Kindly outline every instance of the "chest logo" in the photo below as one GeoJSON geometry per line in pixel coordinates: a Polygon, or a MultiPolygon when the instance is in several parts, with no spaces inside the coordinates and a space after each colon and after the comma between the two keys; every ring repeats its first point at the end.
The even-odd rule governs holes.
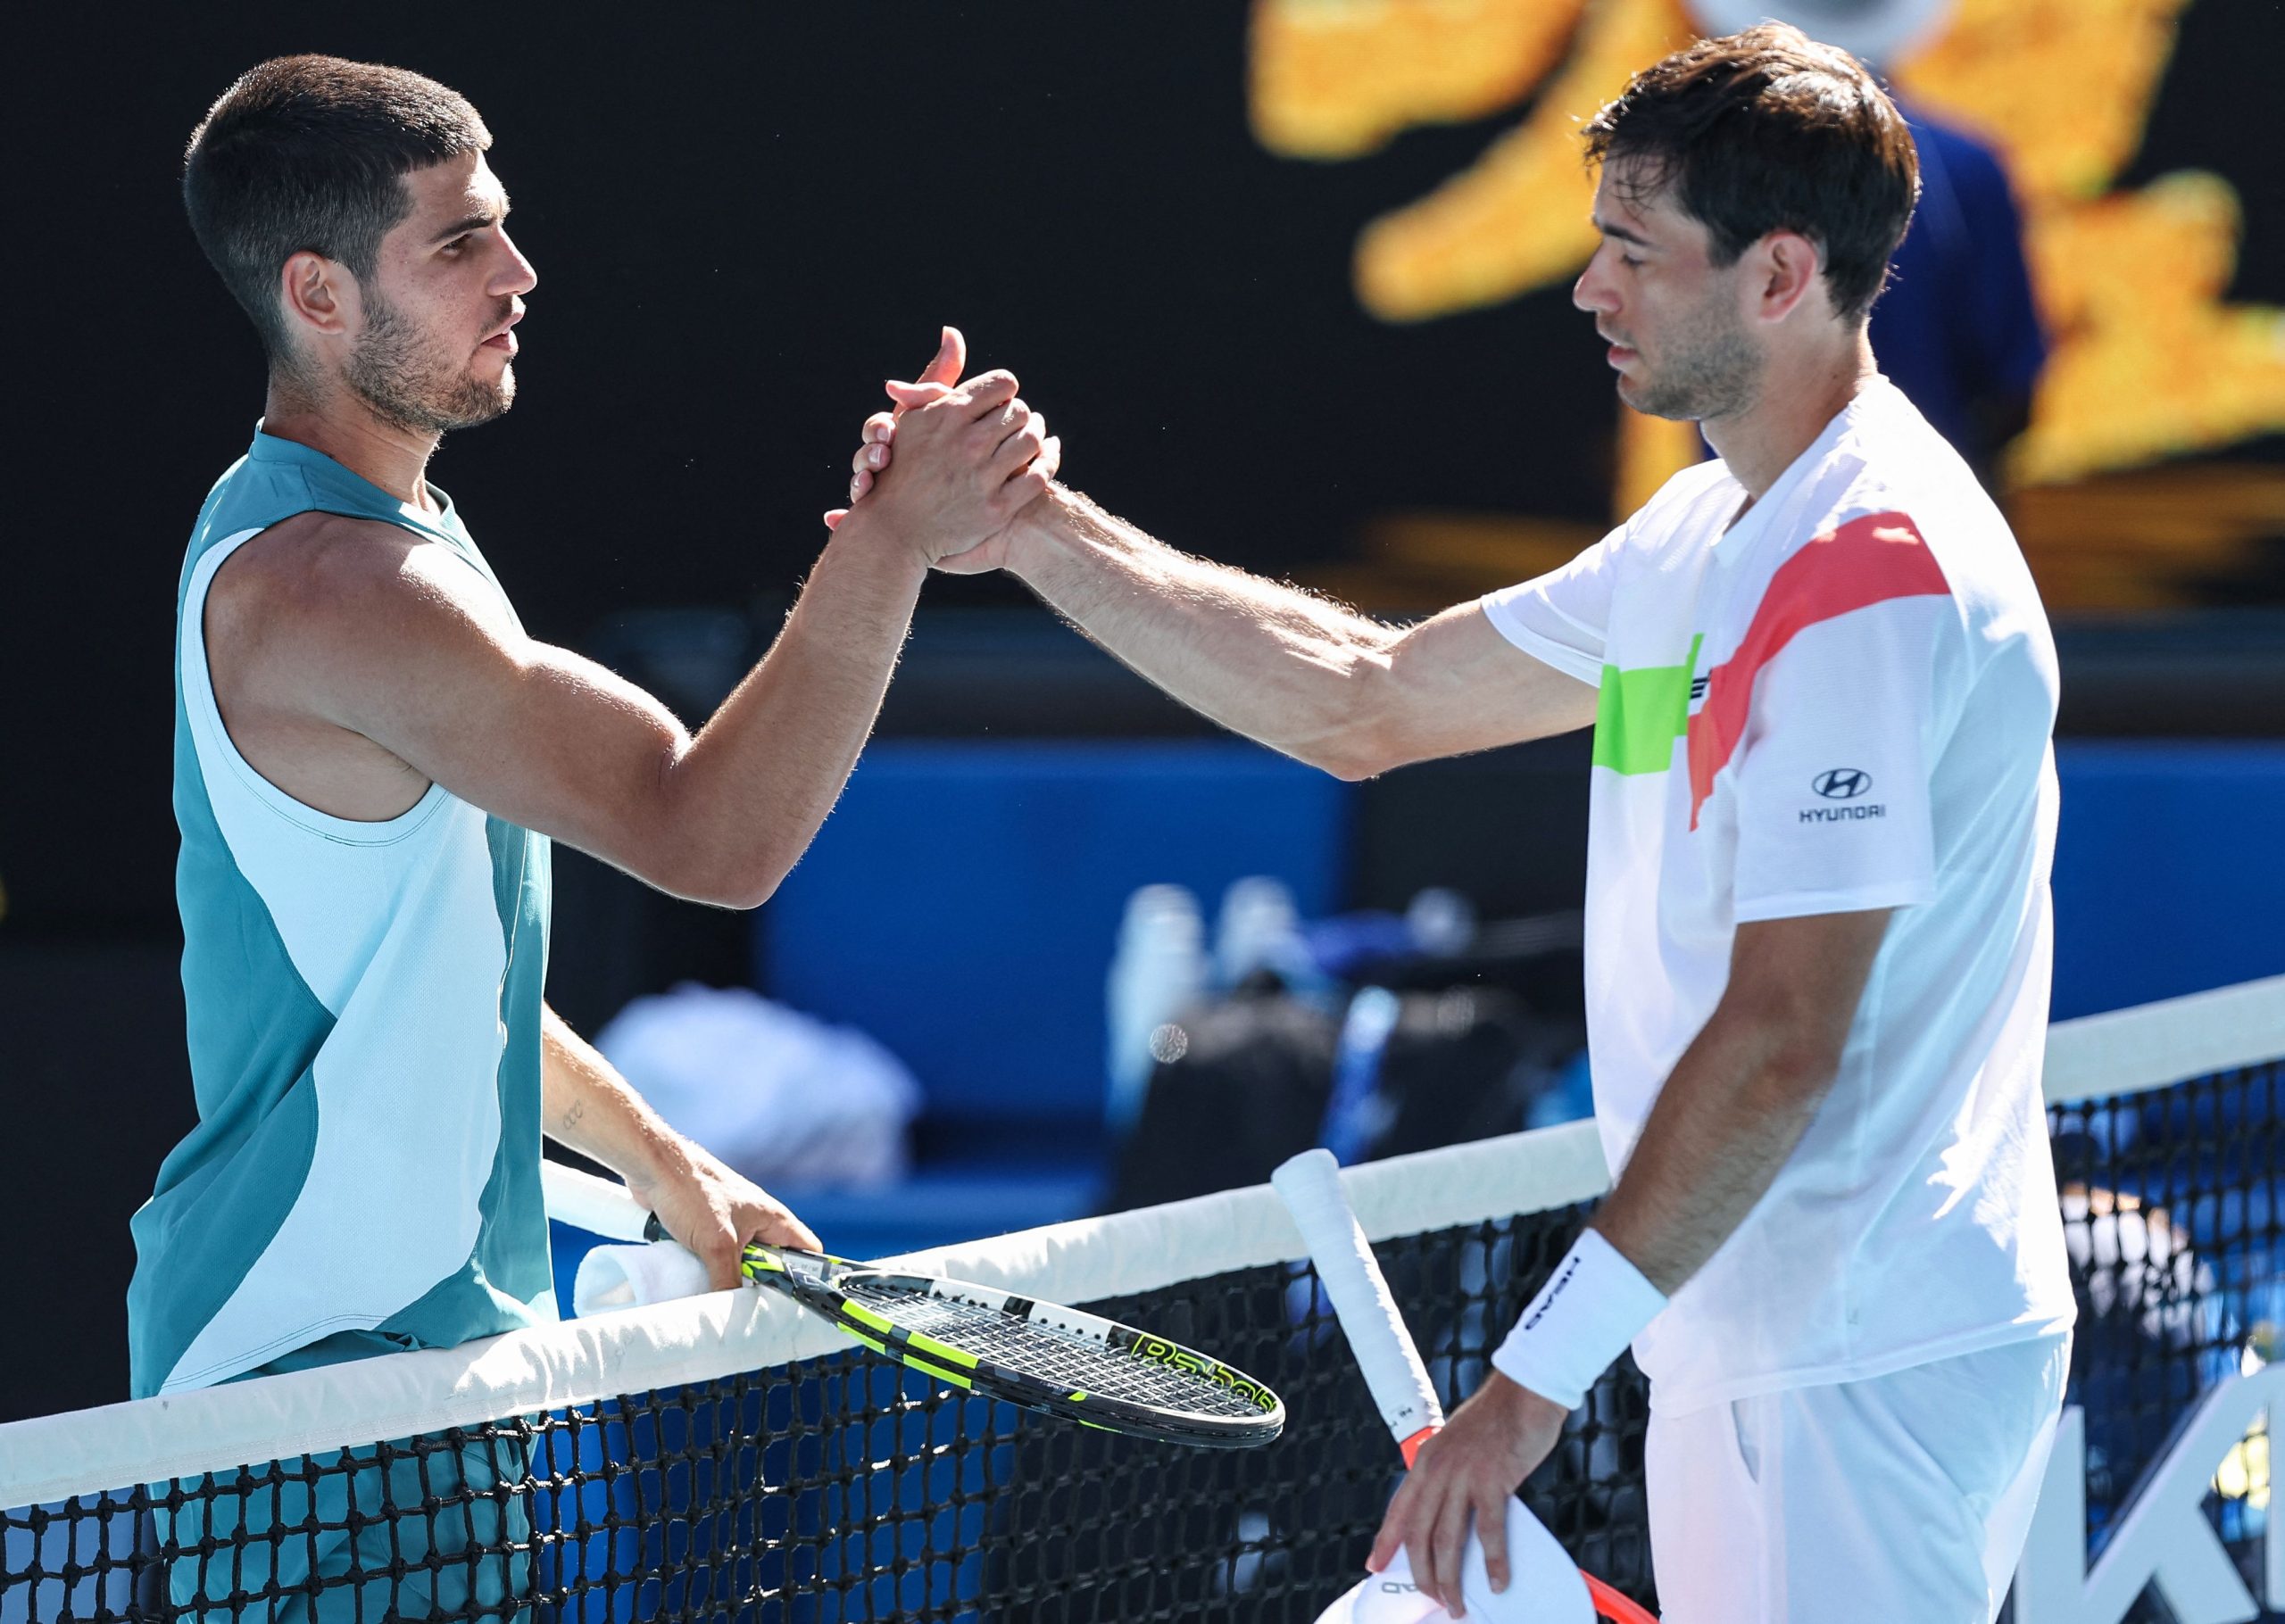
{"type": "Polygon", "coordinates": [[[1814,779],[1811,787],[1819,796],[1828,800],[1853,800],[1867,792],[1873,784],[1870,775],[1860,768],[1837,768],[1826,771],[1814,779]]]}

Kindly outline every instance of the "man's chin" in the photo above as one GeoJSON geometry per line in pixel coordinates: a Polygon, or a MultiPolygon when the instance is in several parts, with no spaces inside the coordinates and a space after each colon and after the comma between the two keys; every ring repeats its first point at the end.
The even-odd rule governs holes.
{"type": "Polygon", "coordinates": [[[503,416],[512,408],[517,394],[513,375],[511,371],[503,374],[496,383],[469,391],[454,402],[443,425],[445,432],[454,432],[478,427],[503,416]]]}
{"type": "Polygon", "coordinates": [[[1641,415],[1673,421],[1696,421],[1696,415],[1686,404],[1669,398],[1662,398],[1655,389],[1631,380],[1622,374],[1616,379],[1616,393],[1622,403],[1641,415]]]}

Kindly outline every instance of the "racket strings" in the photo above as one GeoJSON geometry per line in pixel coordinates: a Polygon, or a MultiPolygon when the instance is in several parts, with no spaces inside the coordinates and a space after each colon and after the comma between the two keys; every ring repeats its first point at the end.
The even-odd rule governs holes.
{"type": "Polygon", "coordinates": [[[1209,1375],[1109,1346],[1094,1338],[960,1300],[857,1281],[843,1281],[842,1289],[902,1328],[944,1343],[981,1360],[1076,1391],[1210,1416],[1256,1420],[1262,1413],[1246,1389],[1226,1385],[1209,1375]]]}

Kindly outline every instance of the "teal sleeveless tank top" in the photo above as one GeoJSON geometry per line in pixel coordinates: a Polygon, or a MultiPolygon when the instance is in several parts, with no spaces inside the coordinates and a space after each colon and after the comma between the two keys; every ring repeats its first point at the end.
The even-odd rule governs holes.
{"type": "Polygon", "coordinates": [[[541,1182],[540,1031],[550,907],[550,841],[432,786],[415,807],[386,823],[341,820],[296,801],[257,774],[229,741],[209,682],[203,632],[205,593],[221,563],[245,541],[296,514],[314,510],[393,523],[450,551],[501,590],[446,497],[437,515],[407,505],[310,447],[258,432],[250,452],[215,485],[197,518],[179,587],[173,786],[188,1047],[199,1124],[163,1162],[154,1195],[131,1222],[138,1260],[128,1297],[133,1386],[137,1396],[210,1385],[253,1371],[463,1341],[555,1318],[541,1182]]]}

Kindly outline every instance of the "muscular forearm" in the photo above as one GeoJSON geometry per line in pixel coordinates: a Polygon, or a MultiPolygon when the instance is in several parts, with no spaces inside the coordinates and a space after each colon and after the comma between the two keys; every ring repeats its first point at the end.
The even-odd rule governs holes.
{"type": "Polygon", "coordinates": [[[791,616],[768,654],[665,770],[663,793],[674,841],[686,855],[687,893],[749,907],[765,900],[804,851],[843,786],[873,725],[904,641],[926,568],[907,547],[883,544],[862,515],[852,515],[820,557],[791,616]]]}
{"type": "Polygon", "coordinates": [[[1383,765],[1363,742],[1369,708],[1360,690],[1383,675],[1398,632],[1318,597],[1177,552],[1074,493],[1059,489],[1018,520],[1009,534],[1008,568],[1095,642],[1176,698],[1233,730],[1292,756],[1344,775],[1361,775],[1383,765]]]}
{"type": "Polygon", "coordinates": [[[544,1007],[542,1035],[544,1131],[547,1137],[618,1172],[637,1192],[651,1189],[686,1166],[690,1148],[593,1047],[586,1043],[550,1007],[544,1007]]]}

